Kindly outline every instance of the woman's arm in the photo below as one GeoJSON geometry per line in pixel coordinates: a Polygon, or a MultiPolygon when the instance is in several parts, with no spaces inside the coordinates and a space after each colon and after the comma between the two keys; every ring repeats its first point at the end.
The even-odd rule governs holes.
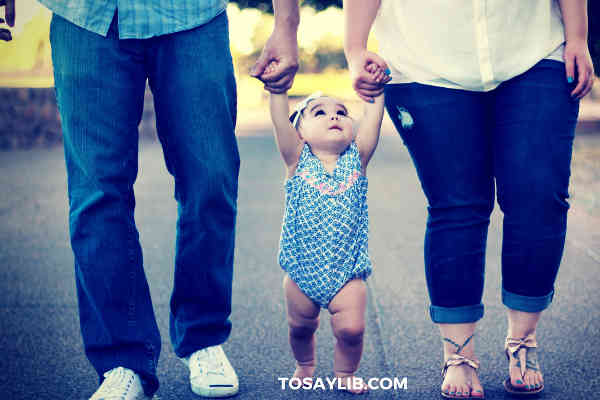
{"type": "Polygon", "coordinates": [[[587,0],[559,0],[561,10],[565,29],[565,52],[564,56],[567,79],[571,83],[575,77],[575,68],[577,71],[577,85],[570,95],[577,99],[581,99],[590,92],[594,82],[594,70],[587,42],[588,30],[587,0]]]}
{"type": "Polygon", "coordinates": [[[361,159],[363,176],[365,175],[367,166],[377,146],[379,140],[384,107],[384,95],[382,94],[374,99],[374,103],[365,103],[364,108],[364,115],[360,122],[357,134],[356,141],[359,151],[361,159]]]}
{"type": "Polygon", "coordinates": [[[376,82],[374,78],[366,69],[369,64],[374,63],[378,65],[383,71],[389,71],[388,67],[384,60],[376,54],[367,51],[367,42],[370,30],[380,5],[380,0],[344,0],[345,29],[344,40],[344,49],[351,75],[354,88],[360,98],[366,101],[371,102],[383,92],[383,85],[391,79],[387,76],[383,82],[376,82]]]}
{"type": "Polygon", "coordinates": [[[293,174],[303,147],[303,142],[300,138],[297,131],[292,125],[289,120],[289,106],[287,93],[278,94],[274,93],[270,93],[270,113],[274,128],[275,137],[278,148],[288,169],[288,178],[293,174]]]}

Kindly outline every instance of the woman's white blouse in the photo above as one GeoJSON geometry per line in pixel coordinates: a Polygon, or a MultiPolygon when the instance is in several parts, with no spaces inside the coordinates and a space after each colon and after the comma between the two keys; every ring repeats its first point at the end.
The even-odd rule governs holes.
{"type": "Polygon", "coordinates": [[[382,0],[374,25],[375,33],[379,43],[379,52],[391,68],[392,83],[416,82],[429,85],[476,91],[490,91],[503,82],[526,71],[541,60],[546,58],[563,61],[564,40],[564,28],[558,0],[382,0]]]}

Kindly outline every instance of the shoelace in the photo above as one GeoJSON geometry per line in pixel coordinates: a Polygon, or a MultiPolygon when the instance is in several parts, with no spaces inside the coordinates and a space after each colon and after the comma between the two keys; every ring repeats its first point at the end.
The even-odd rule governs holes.
{"type": "Polygon", "coordinates": [[[109,371],[104,374],[105,379],[96,395],[103,399],[110,400],[108,399],[121,400],[125,400],[134,378],[133,373],[128,373],[121,367],[117,368],[109,371]]]}
{"type": "Polygon", "coordinates": [[[224,375],[224,365],[221,359],[219,350],[214,348],[207,348],[200,352],[199,356],[196,358],[197,364],[201,372],[206,367],[206,373],[224,375]]]}

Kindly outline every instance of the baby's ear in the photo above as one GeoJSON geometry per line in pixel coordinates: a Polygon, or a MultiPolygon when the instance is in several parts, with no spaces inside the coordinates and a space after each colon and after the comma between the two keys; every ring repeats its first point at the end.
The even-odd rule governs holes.
{"type": "Polygon", "coordinates": [[[299,126],[295,129],[300,140],[304,142],[305,141],[303,137],[300,129],[299,129],[300,127],[299,126]]]}

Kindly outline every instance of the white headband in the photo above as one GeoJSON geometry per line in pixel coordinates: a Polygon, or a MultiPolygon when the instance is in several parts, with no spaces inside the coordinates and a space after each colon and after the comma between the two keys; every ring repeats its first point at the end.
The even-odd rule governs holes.
{"type": "Polygon", "coordinates": [[[294,110],[290,117],[291,122],[293,127],[296,129],[300,118],[300,116],[303,111],[307,106],[309,102],[320,97],[323,97],[323,93],[320,91],[318,91],[313,93],[295,105],[294,110]]]}

